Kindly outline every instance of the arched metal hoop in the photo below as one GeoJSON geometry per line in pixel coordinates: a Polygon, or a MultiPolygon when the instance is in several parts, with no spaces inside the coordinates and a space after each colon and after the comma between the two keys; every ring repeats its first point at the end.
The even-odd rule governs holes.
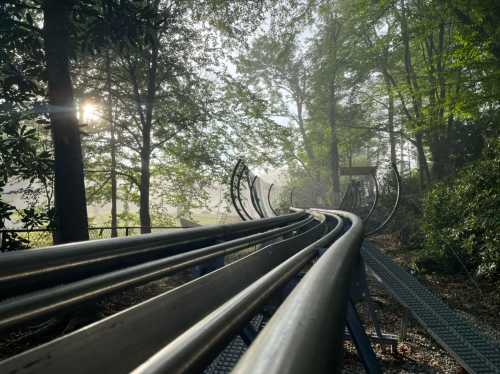
{"type": "Polygon", "coordinates": [[[290,192],[290,207],[293,207],[294,206],[293,201],[293,196],[295,188],[296,187],[292,187],[291,191],[290,192]]]}
{"type": "Polygon", "coordinates": [[[273,182],[268,189],[267,198],[269,207],[274,215],[277,216],[278,216],[277,212],[276,212],[271,203],[271,191],[274,185],[273,182]]]}
{"type": "Polygon", "coordinates": [[[247,179],[249,184],[251,200],[253,206],[260,218],[264,218],[265,216],[261,208],[258,195],[255,189],[255,184],[257,180],[258,177],[255,175],[250,183],[250,173],[248,173],[248,177],[247,179]]]}
{"type": "Polygon", "coordinates": [[[237,198],[240,204],[240,206],[243,211],[248,218],[248,219],[253,220],[254,218],[249,214],[244,205],[242,201],[241,192],[241,182],[244,176],[245,176],[247,180],[248,176],[248,169],[246,165],[242,162],[242,168],[241,172],[238,176],[237,183],[237,198]]]}
{"type": "Polygon", "coordinates": [[[397,187],[397,192],[396,199],[392,208],[391,211],[386,219],[378,226],[364,235],[366,237],[371,236],[379,232],[385,228],[390,221],[391,221],[395,214],[399,205],[401,193],[401,182],[399,173],[395,164],[391,164],[391,165],[394,175],[396,179],[397,187]]]}
{"type": "Polygon", "coordinates": [[[230,185],[230,195],[233,206],[235,209],[239,217],[245,222],[246,218],[243,214],[240,207],[238,206],[234,189],[235,187],[236,174],[239,167],[241,163],[241,159],[238,159],[238,160],[232,171],[230,185]]]}
{"type": "Polygon", "coordinates": [[[232,203],[239,217],[244,221],[248,220],[252,220],[253,218],[246,210],[242,202],[241,197],[241,181],[247,169],[245,163],[239,158],[232,172],[230,188],[230,192],[232,203]]]}
{"type": "Polygon", "coordinates": [[[378,181],[374,172],[373,174],[372,172],[371,177],[372,179],[374,184],[375,192],[375,196],[369,211],[366,217],[363,218],[363,221],[367,221],[370,218],[374,211],[377,205],[379,196],[379,190],[378,181]]]}

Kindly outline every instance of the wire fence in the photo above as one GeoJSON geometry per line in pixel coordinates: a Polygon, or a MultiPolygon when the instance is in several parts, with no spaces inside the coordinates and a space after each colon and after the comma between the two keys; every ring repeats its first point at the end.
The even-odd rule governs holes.
{"type": "MultiPolygon", "coordinates": [[[[36,248],[54,245],[54,239],[55,231],[50,229],[42,228],[35,228],[33,229],[8,229],[0,230],[1,243],[0,250],[3,252],[22,249],[36,248]]],[[[112,227],[89,227],[89,239],[93,240],[111,238],[113,229],[112,227]]],[[[142,226],[121,226],[116,228],[116,237],[132,236],[141,234],[142,226]]],[[[165,232],[177,229],[186,228],[182,226],[156,226],[149,228],[152,233],[159,232],[165,232]]]]}

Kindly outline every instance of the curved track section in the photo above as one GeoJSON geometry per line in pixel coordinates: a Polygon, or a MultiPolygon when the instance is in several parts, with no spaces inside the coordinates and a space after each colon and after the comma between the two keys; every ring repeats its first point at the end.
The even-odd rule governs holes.
{"type": "Polygon", "coordinates": [[[3,298],[14,296],[40,289],[86,278],[92,275],[96,275],[169,256],[183,253],[212,245],[218,242],[231,240],[292,223],[305,217],[305,212],[255,221],[224,225],[213,225],[187,229],[180,229],[172,232],[74,243],[26,251],[11,252],[3,254],[0,258],[0,293],[3,298]]]}
{"type": "MultiPolygon", "coordinates": [[[[82,305],[88,306],[110,294],[147,283],[196,266],[205,266],[202,275],[193,275],[182,285],[62,337],[0,362],[0,372],[9,374],[48,373],[132,373],[139,374],[174,373],[324,373],[341,372],[344,335],[346,326],[368,373],[380,373],[379,366],[354,305],[364,267],[362,257],[402,304],[408,306],[433,337],[467,367],[482,372],[497,370],[496,351],[468,329],[399,268],[380,253],[366,246],[361,251],[366,221],[377,205],[376,196],[364,220],[357,215],[344,210],[304,209],[289,208],[295,213],[265,218],[276,213],[269,202],[272,186],[268,187],[239,160],[231,176],[231,199],[243,223],[200,227],[165,233],[78,243],[3,255],[0,259],[0,289],[4,298],[0,303],[0,328],[3,332],[45,319],[70,314],[82,305]],[[244,205],[242,195],[244,189],[252,205],[244,205]],[[435,321],[447,322],[450,328],[446,330],[435,321]],[[237,259],[226,256],[237,252],[241,255],[237,259]],[[476,357],[493,357],[489,362],[476,357]]],[[[354,209],[361,205],[364,193],[354,182],[346,192],[343,207],[354,209]]],[[[394,168],[398,184],[398,195],[389,216],[367,235],[380,231],[396,211],[400,191],[398,174],[394,168]]]]}
{"type": "MultiPolygon", "coordinates": [[[[361,240],[359,225],[349,213],[338,212],[300,211],[289,215],[224,226],[224,231],[219,228],[190,229],[161,236],[162,247],[189,243],[188,237],[197,244],[194,248],[177,254],[163,253],[163,257],[104,272],[60,285],[26,293],[0,302],[0,326],[4,329],[71,310],[85,301],[94,300],[113,292],[145,283],[183,269],[256,245],[257,249],[237,260],[131,308],[77,331],[0,363],[1,373],[69,372],[76,373],[101,372],[201,372],[208,369],[214,360],[236,336],[248,337],[249,322],[260,316],[260,320],[269,319],[283,301],[289,300],[288,291],[302,277],[298,274],[307,274],[300,284],[321,269],[324,256],[314,263],[325,248],[329,248],[326,253],[336,252],[338,246],[344,247],[346,237],[356,237],[353,243],[361,240]],[[217,244],[199,245],[200,236],[205,239],[206,229],[220,239],[217,244]]],[[[90,269],[100,251],[90,250],[83,256],[79,249],[82,245],[99,245],[110,248],[106,254],[127,253],[131,247],[115,248],[116,239],[99,242],[78,243],[74,254],[63,255],[60,247],[35,251],[46,254],[46,262],[64,264],[64,258],[70,268],[83,264],[90,269]]],[[[333,318],[337,331],[343,331],[338,339],[343,339],[344,320],[340,314],[333,318]]],[[[32,264],[32,272],[10,271],[13,280],[41,270],[32,264]]],[[[158,238],[146,235],[140,238],[155,248],[158,238]]],[[[315,287],[320,288],[326,274],[321,271],[315,287]]],[[[359,247],[349,249],[354,259],[359,253],[359,247]]],[[[343,305],[348,302],[345,295],[336,301],[343,305]]],[[[50,271],[54,277],[60,274],[54,265],[50,271]]],[[[341,280],[350,272],[338,270],[341,280]]],[[[351,267],[350,262],[346,258],[345,267],[351,267]]],[[[145,243],[141,250],[149,248],[145,243]]],[[[261,326],[253,332],[260,332],[261,326]]]]}

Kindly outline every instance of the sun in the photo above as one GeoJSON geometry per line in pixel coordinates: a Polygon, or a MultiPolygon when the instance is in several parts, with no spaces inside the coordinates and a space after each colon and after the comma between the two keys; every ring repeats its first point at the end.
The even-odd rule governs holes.
{"type": "Polygon", "coordinates": [[[97,107],[92,103],[86,103],[83,105],[82,112],[82,122],[85,123],[90,123],[95,122],[98,118],[99,116],[97,107]]]}

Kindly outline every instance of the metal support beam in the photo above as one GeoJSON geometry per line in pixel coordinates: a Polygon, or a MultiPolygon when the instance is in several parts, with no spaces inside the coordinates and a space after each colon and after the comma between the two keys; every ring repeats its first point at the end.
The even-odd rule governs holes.
{"type": "Polygon", "coordinates": [[[381,369],[375,354],[372,349],[370,341],[366,334],[352,301],[349,301],[347,307],[347,312],[346,319],[347,325],[350,335],[365,369],[368,374],[382,373],[381,369]]]}

